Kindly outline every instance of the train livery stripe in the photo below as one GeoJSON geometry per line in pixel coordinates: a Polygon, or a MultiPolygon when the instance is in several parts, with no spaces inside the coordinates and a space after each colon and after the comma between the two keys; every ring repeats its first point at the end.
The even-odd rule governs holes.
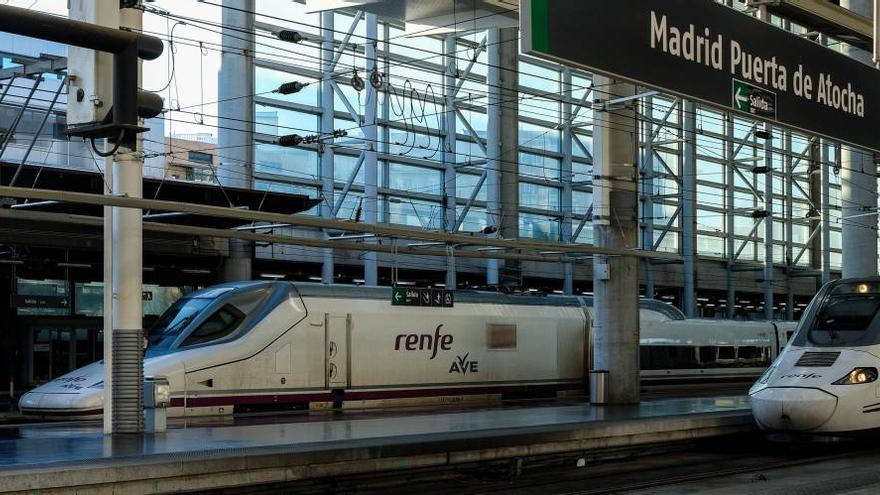
{"type": "Polygon", "coordinates": [[[880,411],[880,407],[876,407],[872,409],[867,409],[863,410],[863,413],[867,413],[876,412],[880,411]]]}
{"type": "MultiPolygon", "coordinates": [[[[269,394],[249,395],[236,395],[197,397],[190,397],[186,399],[186,407],[204,407],[238,405],[256,405],[310,402],[352,401],[363,400],[375,400],[431,397],[509,393],[528,393],[551,392],[574,389],[572,384],[554,384],[539,385],[513,385],[412,389],[389,390],[349,391],[338,395],[330,392],[314,393],[269,394]]],[[[171,407],[184,407],[184,397],[171,397],[171,407]]]]}

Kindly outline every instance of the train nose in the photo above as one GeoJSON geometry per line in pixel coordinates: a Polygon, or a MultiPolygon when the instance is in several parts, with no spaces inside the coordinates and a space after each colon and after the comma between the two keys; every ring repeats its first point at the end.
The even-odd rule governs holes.
{"type": "Polygon", "coordinates": [[[751,402],[754,418],[765,429],[789,431],[806,431],[815,429],[823,425],[832,417],[837,405],[837,397],[818,389],[808,388],[780,387],[778,388],[766,388],[751,396],[751,402]]]}

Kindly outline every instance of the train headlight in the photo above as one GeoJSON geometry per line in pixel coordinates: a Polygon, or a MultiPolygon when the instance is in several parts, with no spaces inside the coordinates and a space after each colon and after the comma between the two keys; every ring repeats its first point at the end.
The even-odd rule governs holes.
{"type": "Polygon", "coordinates": [[[878,377],[878,369],[871,367],[859,367],[854,369],[845,376],[832,383],[835,385],[849,385],[870,383],[876,381],[878,377]]]}

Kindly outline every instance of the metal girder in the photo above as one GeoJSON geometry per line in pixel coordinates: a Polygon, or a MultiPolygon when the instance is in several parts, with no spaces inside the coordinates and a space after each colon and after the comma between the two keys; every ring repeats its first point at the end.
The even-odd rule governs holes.
{"type": "Polygon", "coordinates": [[[754,223],[752,228],[746,237],[748,238],[744,241],[743,241],[739,248],[734,255],[731,261],[735,261],[737,260],[747,244],[752,241],[758,242],[757,241],[756,233],[758,228],[761,224],[764,218],[758,218],[754,223]]]}
{"type": "Polygon", "coordinates": [[[484,169],[478,180],[461,213],[456,221],[453,232],[457,232],[463,223],[470,209],[483,186],[487,176],[487,171],[484,169]]]}
{"type": "Polygon", "coordinates": [[[30,59],[22,60],[13,56],[13,61],[22,65],[18,67],[9,67],[4,69],[0,69],[0,80],[18,76],[32,76],[37,74],[52,73],[57,73],[67,68],[68,63],[66,57],[57,56],[45,54],[41,54],[41,57],[37,59],[30,59]]]}
{"type": "Polygon", "coordinates": [[[387,224],[368,225],[302,214],[284,214],[180,202],[128,197],[122,197],[66,191],[0,186],[0,196],[36,200],[59,201],[80,204],[89,204],[164,211],[178,211],[217,217],[230,218],[247,221],[264,221],[278,223],[286,223],[306,227],[340,230],[400,238],[414,238],[456,244],[492,246],[514,249],[531,249],[543,251],[561,251],[567,253],[581,253],[602,254],[612,256],[629,256],[676,260],[681,259],[677,254],[649,252],[637,249],[623,249],[601,248],[593,246],[578,246],[521,239],[478,238],[468,235],[446,233],[428,230],[420,230],[387,224]]]}
{"type": "Polygon", "coordinates": [[[335,54],[333,59],[329,66],[330,72],[334,71],[337,64],[344,52],[358,24],[363,17],[364,13],[365,12],[358,10],[355,15],[338,50],[335,54]]]}
{"type": "Polygon", "coordinates": [[[359,157],[343,188],[333,209],[333,217],[337,216],[345,200],[352,185],[358,174],[365,159],[366,154],[362,152],[359,157]]]}
{"type": "Polygon", "coordinates": [[[681,205],[678,205],[675,210],[666,223],[665,227],[662,231],[660,235],[653,244],[651,250],[656,251],[669,231],[671,230],[672,225],[677,217],[678,217],[682,209],[681,205]]]}
{"type": "Polygon", "coordinates": [[[472,57],[463,73],[455,74],[459,81],[452,92],[452,97],[455,98],[470,74],[480,54],[486,49],[487,38],[485,35],[477,48],[476,48],[472,57]]]}
{"type": "Polygon", "coordinates": [[[360,115],[350,102],[345,94],[344,94],[336,81],[330,80],[329,83],[332,87],[335,93],[339,96],[341,101],[348,111],[353,121],[360,126],[362,124],[360,115]]]}
{"type": "Polygon", "coordinates": [[[487,148],[477,133],[468,120],[464,115],[459,108],[455,107],[454,110],[456,114],[461,120],[469,134],[478,146],[487,157],[488,155],[487,148]]]}
{"type": "MultiPolygon", "coordinates": [[[[65,75],[59,84],[59,86],[48,106],[34,135],[13,176],[9,184],[10,186],[14,186],[16,181],[19,176],[21,171],[40,136],[51,113],[67,82],[67,75],[65,75]]],[[[38,80],[36,84],[38,85],[40,81],[38,80]]]]}

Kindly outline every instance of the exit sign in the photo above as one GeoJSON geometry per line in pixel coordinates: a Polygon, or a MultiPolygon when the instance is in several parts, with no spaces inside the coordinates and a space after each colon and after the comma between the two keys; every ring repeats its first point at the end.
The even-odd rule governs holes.
{"type": "Polygon", "coordinates": [[[396,286],[392,288],[392,294],[391,305],[396,306],[439,307],[454,307],[454,301],[453,291],[443,289],[398,287],[396,286]]]}

